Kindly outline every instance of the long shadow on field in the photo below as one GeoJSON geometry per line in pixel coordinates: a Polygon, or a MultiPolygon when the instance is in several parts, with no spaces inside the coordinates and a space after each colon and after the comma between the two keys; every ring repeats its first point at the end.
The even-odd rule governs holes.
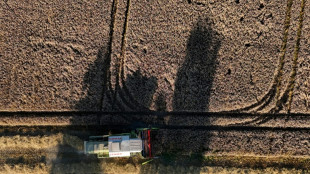
{"type": "Polygon", "coordinates": [[[183,64],[179,69],[177,75],[175,86],[174,98],[173,102],[174,111],[186,111],[203,112],[208,110],[209,102],[210,95],[216,67],[216,60],[219,49],[221,45],[221,41],[220,36],[217,32],[212,29],[212,22],[207,18],[205,19],[199,19],[195,27],[191,32],[190,36],[187,43],[187,54],[185,60],[183,64]]]}
{"type": "MultiPolygon", "coordinates": [[[[199,19],[196,25],[191,32],[188,40],[185,61],[178,71],[175,85],[175,89],[173,101],[173,107],[174,111],[183,112],[189,111],[192,112],[203,112],[208,111],[212,85],[216,68],[218,51],[221,45],[221,35],[212,29],[212,21],[207,18],[205,19],[199,19]]],[[[192,165],[200,166],[202,161],[202,151],[210,150],[209,147],[209,142],[211,135],[207,129],[201,130],[194,129],[198,126],[205,126],[209,124],[209,119],[206,117],[182,117],[184,118],[170,116],[168,123],[168,126],[188,126],[189,128],[184,130],[180,129],[173,129],[159,130],[159,134],[161,142],[160,146],[163,154],[169,158],[175,154],[187,154],[192,156],[194,158],[188,159],[192,165]]],[[[194,168],[191,170],[187,167],[183,165],[178,165],[174,163],[174,167],[169,169],[169,172],[182,173],[200,173],[199,168],[194,168]]],[[[146,165],[142,167],[141,173],[152,173],[162,169],[156,164],[148,166],[146,165]]],[[[179,161],[183,164],[186,161],[179,161]]]]}

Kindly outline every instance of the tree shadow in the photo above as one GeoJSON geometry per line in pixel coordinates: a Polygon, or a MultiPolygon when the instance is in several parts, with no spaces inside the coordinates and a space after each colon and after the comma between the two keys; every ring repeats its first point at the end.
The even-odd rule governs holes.
{"type": "Polygon", "coordinates": [[[83,98],[76,103],[75,102],[73,107],[75,110],[84,111],[101,111],[104,100],[107,102],[112,102],[110,101],[111,97],[111,90],[109,87],[109,82],[111,78],[110,68],[111,60],[109,56],[109,51],[107,46],[102,46],[98,51],[96,61],[95,59],[94,63],[90,65],[87,71],[84,76],[83,83],[83,91],[87,91],[87,93],[84,98],[83,98]]]}
{"type": "MultiPolygon", "coordinates": [[[[184,62],[178,71],[175,84],[175,88],[173,102],[173,111],[182,112],[204,112],[209,110],[209,105],[212,85],[216,69],[217,59],[219,49],[220,49],[222,37],[218,32],[212,29],[212,21],[208,18],[204,19],[199,19],[191,32],[187,42],[187,53],[184,62]]],[[[195,117],[193,113],[193,117],[185,117],[169,116],[169,120],[166,127],[173,126],[187,126],[189,129],[169,129],[159,130],[160,141],[158,147],[160,147],[159,151],[164,154],[171,154],[172,151],[175,154],[183,155],[185,154],[193,156],[195,161],[194,165],[199,166],[202,164],[203,154],[204,151],[210,151],[209,147],[210,139],[212,135],[208,129],[198,130],[194,128],[198,126],[210,124],[208,117],[195,117]]],[[[174,165],[174,170],[170,169],[171,171],[185,170],[183,165],[184,161],[179,165],[174,165]]],[[[140,173],[147,173],[150,171],[147,166],[143,167],[140,173]]],[[[195,169],[196,170],[187,170],[191,173],[200,173],[200,171],[195,169]]],[[[159,171],[161,165],[156,165],[159,171]]]]}
{"type": "Polygon", "coordinates": [[[174,94],[173,107],[174,111],[186,111],[203,112],[208,110],[209,104],[209,97],[210,99],[212,85],[216,68],[216,60],[219,49],[221,45],[221,41],[219,33],[212,29],[212,22],[207,18],[205,19],[199,19],[195,27],[191,32],[187,44],[187,54],[185,60],[183,64],[179,69],[177,75],[174,94]]]}

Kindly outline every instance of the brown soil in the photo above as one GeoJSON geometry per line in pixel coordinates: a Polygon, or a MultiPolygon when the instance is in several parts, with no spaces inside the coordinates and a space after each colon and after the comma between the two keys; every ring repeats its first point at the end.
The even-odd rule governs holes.
{"type": "MultiPolygon", "coordinates": [[[[288,83],[292,67],[299,23],[300,2],[295,0],[289,10],[286,1],[237,2],[233,1],[220,2],[175,0],[166,2],[162,1],[158,2],[130,1],[116,1],[112,10],[112,2],[100,1],[73,3],[69,1],[35,1],[27,2],[1,1],[1,51],[1,110],[98,110],[102,107],[106,110],[139,111],[147,109],[173,111],[222,111],[242,108],[255,103],[271,90],[281,55],[285,52],[283,74],[278,87],[282,95],[288,83]],[[287,41],[283,40],[285,36],[285,22],[288,10],[290,13],[287,41]],[[286,43],[286,48],[282,49],[283,43],[286,43]]],[[[308,112],[307,72],[309,68],[307,61],[309,55],[307,34],[309,36],[309,5],[306,3],[301,36],[296,83],[293,97],[292,112],[308,112]]],[[[266,112],[275,107],[276,97],[272,95],[272,100],[261,110],[266,112]]]]}
{"type": "MultiPolygon", "coordinates": [[[[303,1],[281,0],[248,2],[240,0],[215,1],[211,0],[175,0],[167,1],[121,0],[105,1],[36,0],[28,1],[2,0],[0,4],[0,128],[3,158],[0,173],[27,173],[39,171],[47,173],[60,173],[64,171],[75,173],[99,173],[103,171],[107,173],[146,173],[165,170],[178,173],[209,173],[293,172],[300,173],[300,170],[280,171],[261,166],[266,169],[243,169],[215,167],[192,166],[188,161],[183,164],[173,165],[157,162],[142,166],[139,160],[129,159],[123,163],[116,161],[102,161],[90,157],[80,156],[81,144],[90,134],[103,134],[101,127],[118,125],[117,129],[128,129],[134,126],[159,125],[161,129],[155,147],[158,153],[177,152],[187,155],[194,153],[211,155],[257,155],[304,156],[309,157],[309,117],[310,95],[309,66],[310,3],[303,1]],[[19,113],[15,111],[61,111],[53,114],[19,113]],[[68,111],[98,111],[102,113],[71,114],[61,113],[68,111]],[[53,132],[38,132],[36,126],[53,132]],[[38,156],[29,155],[31,151],[36,152],[38,156]],[[284,113],[283,115],[263,115],[267,114],[284,113]],[[73,131],[71,126],[81,128],[73,131]],[[33,166],[29,165],[32,161],[37,161],[33,166]],[[65,128],[57,131],[57,126],[65,128]]],[[[308,168],[308,161],[296,160],[295,167],[308,168]]],[[[245,167],[236,163],[234,157],[230,161],[233,166],[245,167]]],[[[226,156],[218,161],[215,165],[231,158],[226,156]]]]}

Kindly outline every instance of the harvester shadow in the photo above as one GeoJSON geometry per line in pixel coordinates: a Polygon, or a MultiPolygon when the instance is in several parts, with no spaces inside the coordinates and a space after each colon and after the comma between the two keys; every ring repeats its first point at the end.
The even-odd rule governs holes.
{"type": "MultiPolygon", "coordinates": [[[[84,77],[83,82],[83,90],[86,91],[87,89],[87,95],[73,106],[75,110],[84,111],[100,111],[101,105],[102,105],[103,91],[107,91],[105,97],[110,98],[110,93],[107,83],[110,76],[108,71],[110,67],[110,59],[108,55],[108,47],[101,47],[98,52],[97,57],[93,64],[89,66],[89,68],[84,77]]],[[[80,166],[84,166],[84,168],[87,168],[87,172],[92,173],[102,173],[104,169],[102,167],[99,162],[97,158],[87,158],[83,153],[83,149],[78,149],[71,144],[65,142],[71,142],[67,137],[71,137],[71,133],[70,131],[63,131],[63,143],[59,143],[57,148],[58,152],[56,157],[52,161],[51,173],[77,173],[79,169],[75,167],[80,166]],[[92,165],[89,165],[89,161],[91,161],[92,165]]],[[[74,125],[81,124],[83,120],[80,116],[73,116],[71,120],[71,124],[74,125]]],[[[85,139],[85,134],[83,138],[76,134],[72,135],[72,136],[77,137],[81,141],[78,143],[82,144],[85,139]]],[[[91,116],[97,122],[99,115],[91,116]]]]}
{"type": "MultiPolygon", "coordinates": [[[[157,79],[154,77],[145,77],[139,69],[126,77],[125,84],[129,89],[125,89],[122,87],[112,89],[111,85],[110,58],[107,53],[109,49],[106,47],[101,47],[93,64],[89,66],[89,68],[84,77],[83,84],[84,89],[87,93],[84,98],[83,98],[74,105],[75,110],[82,111],[99,111],[98,114],[86,115],[73,116],[71,120],[70,119],[72,125],[94,124],[99,125],[106,124],[120,124],[135,123],[135,117],[126,118],[126,115],[102,115],[102,112],[139,111],[146,111],[139,107],[132,106],[126,92],[130,91],[136,98],[136,101],[144,105],[144,107],[149,108],[151,104],[154,92],[157,87],[157,79]]],[[[78,149],[65,143],[58,145],[58,150],[59,152],[52,163],[51,173],[65,173],[75,171],[73,167],[79,165],[87,167],[89,173],[100,173],[104,172],[104,168],[102,165],[101,161],[95,158],[85,156],[83,153],[83,149],[78,149]]],[[[65,142],[71,141],[66,137],[76,137],[80,139],[80,145],[85,139],[86,141],[85,135],[79,136],[76,132],[73,136],[71,132],[67,131],[62,133],[65,135],[62,141],[65,142]]],[[[88,135],[99,135],[106,134],[110,131],[105,132],[93,132],[88,135]]]]}

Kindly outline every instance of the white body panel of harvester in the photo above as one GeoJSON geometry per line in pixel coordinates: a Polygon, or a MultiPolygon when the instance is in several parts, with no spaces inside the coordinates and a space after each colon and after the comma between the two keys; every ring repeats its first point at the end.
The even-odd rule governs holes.
{"type": "Polygon", "coordinates": [[[92,136],[89,137],[89,141],[84,141],[84,154],[96,154],[98,158],[121,157],[129,157],[133,155],[140,154],[144,157],[152,157],[153,153],[151,149],[151,130],[158,130],[155,128],[140,128],[135,130],[134,130],[129,133],[116,134],[112,135],[92,136]]]}
{"type": "Polygon", "coordinates": [[[142,140],[139,138],[132,138],[131,139],[129,135],[126,135],[122,136],[109,136],[108,138],[108,142],[104,141],[84,141],[84,154],[98,154],[99,159],[100,158],[109,157],[128,157],[133,153],[140,153],[142,150],[142,140]]]}

